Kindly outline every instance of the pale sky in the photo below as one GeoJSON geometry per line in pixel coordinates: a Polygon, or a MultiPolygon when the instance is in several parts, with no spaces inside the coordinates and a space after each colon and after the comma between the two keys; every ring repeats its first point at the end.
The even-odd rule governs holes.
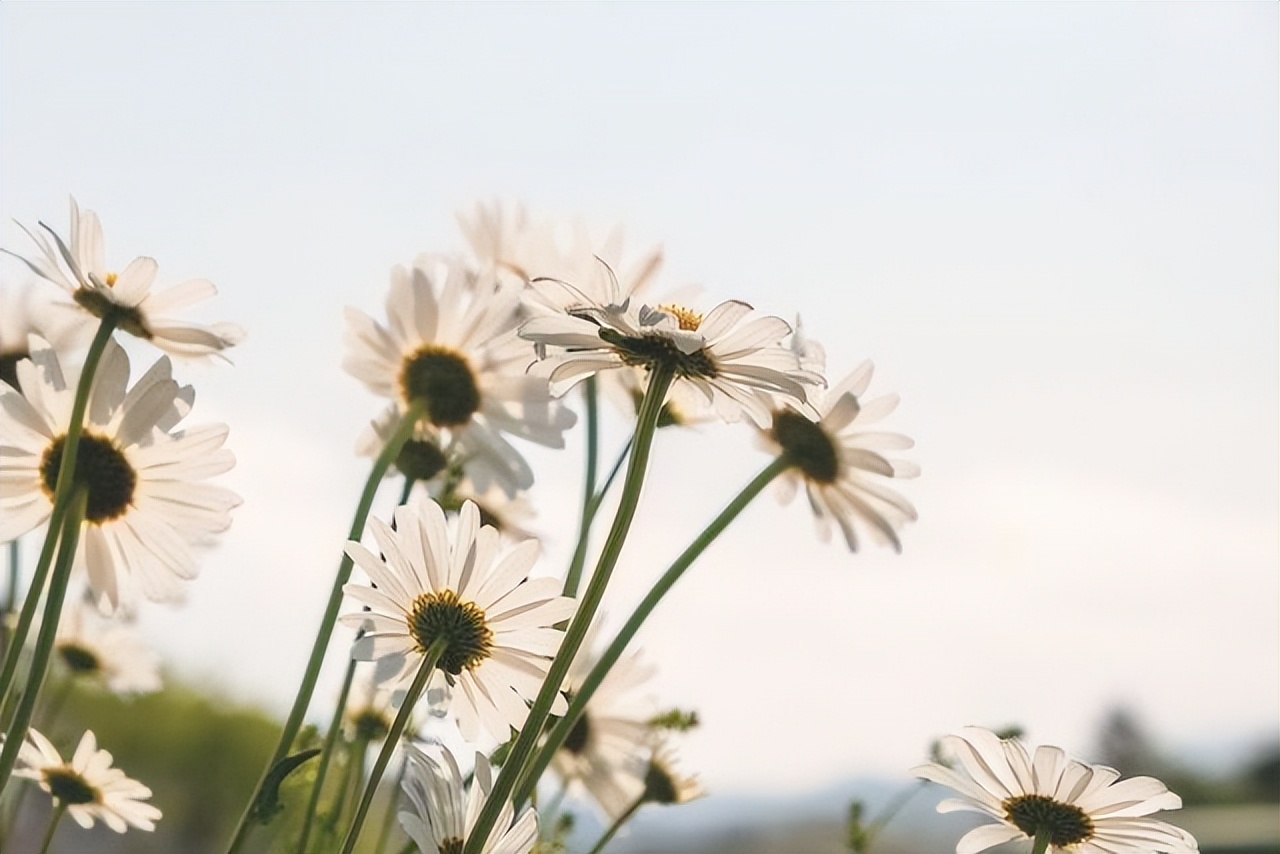
{"type": "MultiPolygon", "coordinates": [[[[340,370],[344,304],[381,317],[390,268],[424,252],[461,248],[454,212],[492,198],[627,231],[631,246],[664,245],[664,284],[700,283],[710,303],[735,297],[804,324],[826,347],[833,380],[869,357],[878,365],[872,392],[899,392],[904,402],[886,426],[914,437],[923,476],[900,487],[920,510],[901,554],[818,542],[807,508],[762,497],[683,580],[641,634],[661,703],[699,709],[706,725],[684,743],[685,764],[718,792],[802,791],[862,773],[904,774],[935,736],[967,724],[1022,723],[1034,738],[1089,756],[1096,724],[1112,704],[1129,704],[1173,751],[1274,736],[1280,702],[1277,540],[1277,7],[1273,4],[851,4],[845,5],[5,4],[0,9],[0,237],[6,249],[28,249],[12,219],[65,228],[68,193],[102,216],[110,258],[157,257],[164,283],[207,276],[222,289],[202,317],[239,322],[251,333],[229,367],[180,365],[179,375],[198,389],[194,421],[227,421],[239,465],[224,481],[246,499],[180,611],[147,607],[143,623],[176,672],[282,711],[293,695],[367,466],[350,449],[381,404],[340,370]]],[[[659,437],[648,491],[606,607],[618,622],[665,565],[767,460],[741,425],[659,437]]],[[[581,434],[560,454],[532,450],[547,574],[565,565],[578,498],[581,434]]],[[[341,654],[336,647],[318,697],[331,698],[341,654]]],[[[622,421],[610,420],[606,449],[623,442],[622,421]]],[[[21,266],[5,261],[5,282],[25,281],[21,266]]],[[[134,346],[136,372],[157,354],[134,346]]]]}

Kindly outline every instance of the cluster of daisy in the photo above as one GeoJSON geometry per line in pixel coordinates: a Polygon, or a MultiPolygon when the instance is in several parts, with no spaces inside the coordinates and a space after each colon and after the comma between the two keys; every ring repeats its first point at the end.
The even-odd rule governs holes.
{"type": "MultiPolygon", "coordinates": [[[[425,254],[392,270],[383,320],[348,308],[344,368],[382,401],[355,449],[373,461],[295,700],[228,850],[354,851],[388,769],[400,774],[375,851],[389,850],[392,811],[411,844],[424,854],[520,853],[564,847],[568,813],[558,813],[565,794],[590,799],[608,825],[592,850],[599,851],[646,804],[682,804],[702,794],[698,780],[678,769],[677,733],[698,723],[696,713],[660,711],[644,690],[654,670],[630,644],[654,608],[739,513],[771,483],[785,502],[803,488],[824,540],[837,528],[851,551],[869,539],[901,550],[901,532],[916,510],[887,483],[917,475],[908,437],[878,428],[897,405],[896,395],[869,396],[870,363],[829,384],[823,348],[789,323],[732,299],[703,307],[694,288],[650,297],[663,258],[655,249],[628,258],[616,233],[603,237],[513,208],[483,205],[459,218],[466,248],[453,254],[425,254]],[[611,638],[605,636],[602,609],[641,497],[656,431],[713,421],[740,423],[771,459],[662,575],[611,638]],[[581,420],[587,452],[577,547],[568,568],[541,571],[527,493],[535,479],[520,442],[558,449],[581,420]],[[346,674],[324,730],[303,729],[338,625],[354,633],[341,655],[346,674]],[[599,465],[601,400],[614,403],[633,427],[611,471],[599,465]],[[369,518],[374,499],[391,476],[403,482],[389,519],[369,518]],[[562,794],[535,806],[540,788],[555,779],[562,794]]],[[[69,234],[29,229],[38,252],[16,257],[65,296],[22,303],[30,323],[3,329],[0,396],[0,532],[8,542],[47,524],[40,560],[13,629],[5,632],[3,785],[11,777],[35,779],[54,799],[56,820],[67,809],[78,823],[150,829],[159,817],[144,786],[123,776],[87,731],[69,764],[32,724],[36,700],[55,650],[58,679],[94,678],[111,691],[157,689],[156,660],[131,632],[130,620],[143,600],[174,602],[196,572],[196,548],[227,527],[238,497],[209,481],[233,465],[224,426],[185,427],[195,393],[176,381],[167,355],[130,384],[130,361],[113,336],[122,331],[181,358],[216,357],[243,337],[237,326],[195,324],[172,315],[215,291],[201,279],[152,293],[156,262],[139,257],[116,273],[105,264],[99,220],[73,204],[69,234]],[[81,586],[78,605],[62,613],[67,590],[81,586]],[[34,643],[27,643],[41,598],[46,602],[34,643]]],[[[1024,835],[1065,851],[1113,851],[1105,841],[1151,830],[1107,774],[1049,754],[1000,750],[1022,762],[996,795],[986,782],[964,789],[1003,829],[964,837],[961,851],[1024,835]]],[[[944,767],[921,774],[954,786],[960,778],[944,767]]],[[[992,746],[970,739],[983,766],[992,746]]],[[[1142,806],[1167,807],[1171,799],[1150,795],[1142,806]]]]}
{"type": "Polygon", "coordinates": [[[21,794],[11,781],[30,778],[52,797],[54,809],[43,847],[47,849],[64,811],[85,829],[98,820],[114,831],[153,830],[161,812],[148,802],[152,791],[112,766],[112,753],[99,749],[93,731],[84,731],[68,762],[48,734],[57,732],[61,700],[74,685],[121,694],[139,694],[160,689],[159,661],[137,632],[133,622],[143,602],[180,602],[186,582],[198,574],[198,550],[228,526],[239,496],[209,480],[234,466],[225,424],[188,425],[195,390],[176,381],[170,355],[186,360],[219,355],[244,336],[233,324],[199,325],[174,314],[216,293],[210,281],[191,280],[163,289],[153,289],[159,266],[151,257],[138,257],[119,268],[108,265],[100,220],[72,201],[66,237],[46,226],[27,231],[37,252],[15,256],[44,282],[61,288],[0,295],[0,540],[9,543],[9,579],[1,641],[0,710],[5,733],[0,759],[0,790],[12,808],[21,794]],[[147,341],[166,353],[136,377],[117,333],[147,341]],[[19,597],[21,537],[45,526],[38,560],[24,595],[19,597]],[[37,707],[43,693],[53,697],[37,707]]]}

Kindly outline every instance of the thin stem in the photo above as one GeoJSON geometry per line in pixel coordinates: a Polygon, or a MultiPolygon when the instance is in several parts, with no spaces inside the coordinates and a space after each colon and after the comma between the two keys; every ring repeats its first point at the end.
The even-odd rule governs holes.
{"type": "Polygon", "coordinates": [[[298,854],[305,854],[310,831],[334,749],[340,730],[354,676],[356,662],[353,658],[348,663],[342,686],[325,740],[307,806],[297,847],[298,854]]]}
{"type": "Polygon", "coordinates": [[[606,831],[590,850],[589,854],[599,854],[612,839],[626,822],[630,819],[645,801],[643,792],[606,831]]]}
{"type": "Polygon", "coordinates": [[[585,561],[585,552],[595,508],[596,474],[598,451],[598,390],[596,377],[592,376],[585,381],[586,433],[586,450],[585,479],[578,545],[565,580],[564,596],[575,597],[585,561]]]}
{"type": "Polygon", "coordinates": [[[369,739],[357,738],[348,748],[348,766],[329,819],[330,830],[334,830],[343,819],[347,805],[348,797],[354,798],[360,793],[360,784],[363,777],[365,756],[369,743],[369,739]]]}
{"type": "Polygon", "coordinates": [[[574,578],[576,587],[577,580],[581,575],[584,566],[590,538],[590,531],[596,515],[608,491],[614,482],[629,454],[634,440],[630,437],[615,460],[607,476],[602,484],[591,498],[589,503],[584,509],[584,519],[566,579],[566,595],[575,595],[568,591],[568,579],[574,578]]]}
{"type": "MultiPolygon", "coordinates": [[[[291,710],[274,751],[244,810],[228,849],[228,854],[238,851],[247,835],[258,797],[272,769],[287,753],[300,728],[312,696],[343,598],[343,587],[349,580],[354,564],[352,559],[344,553],[340,563],[304,675],[291,710]]],[[[424,412],[423,405],[415,402],[405,413],[397,429],[375,461],[365,484],[348,536],[348,540],[359,540],[362,536],[371,507],[383,477],[424,412]]]]}
{"type": "Polygon", "coordinates": [[[19,585],[20,571],[20,540],[16,538],[8,543],[8,551],[6,588],[5,601],[2,618],[0,622],[0,655],[8,649],[10,631],[8,616],[16,611],[17,601],[17,590],[19,585]]]}
{"type": "Polygon", "coordinates": [[[78,488],[73,496],[63,521],[58,557],[53,573],[23,695],[16,710],[0,755],[0,793],[9,781],[21,746],[25,739],[49,661],[78,543],[81,526],[87,503],[88,493],[84,488],[78,488]]]}
{"type": "Polygon", "coordinates": [[[502,808],[531,755],[573,659],[582,643],[603,597],[608,582],[619,557],[637,508],[646,472],[648,459],[659,414],[674,373],[672,366],[661,364],[652,369],[647,391],[639,409],[634,442],[617,512],[593,574],[523,728],[520,732],[465,845],[465,854],[479,854],[502,808]]]}
{"type": "Polygon", "coordinates": [[[382,776],[412,715],[413,708],[446,649],[448,641],[445,637],[434,640],[426,652],[414,680],[405,696],[400,709],[387,735],[382,748],[372,769],[362,797],[343,846],[342,854],[351,854],[382,776]]]}
{"type": "Polygon", "coordinates": [[[25,644],[51,564],[63,517],[69,504],[74,480],[78,447],[83,430],[83,421],[95,374],[102,356],[116,326],[117,319],[109,313],[101,322],[88,351],[81,372],[65,436],[46,537],[18,623],[5,659],[3,672],[0,676],[0,695],[7,699],[22,649],[25,644]]]}
{"type": "Polygon", "coordinates": [[[68,805],[59,799],[55,799],[55,806],[51,813],[49,824],[42,841],[40,849],[40,854],[47,854],[49,847],[62,817],[66,810],[68,805]]]}
{"type": "Polygon", "coordinates": [[[1035,835],[1031,854],[1045,854],[1048,848],[1050,841],[1050,828],[1042,824],[1037,830],[1035,835]]]}
{"type": "Polygon", "coordinates": [[[683,574],[740,513],[770,482],[792,464],[781,455],[758,473],[668,568],[647,594],[594,666],[573,696],[566,713],[551,730],[533,762],[520,777],[513,800],[517,808],[525,801],[582,714],[592,696],[650,614],[683,574]]]}

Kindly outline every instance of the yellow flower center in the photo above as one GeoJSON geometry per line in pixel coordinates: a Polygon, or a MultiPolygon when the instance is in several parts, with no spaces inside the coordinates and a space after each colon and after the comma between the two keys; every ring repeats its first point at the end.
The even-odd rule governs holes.
{"type": "Polygon", "coordinates": [[[109,286],[114,286],[118,278],[117,274],[113,272],[110,272],[105,275],[104,279],[105,283],[109,286]]]}
{"type": "Polygon", "coordinates": [[[687,331],[694,331],[698,329],[703,319],[702,315],[692,310],[674,303],[659,305],[659,309],[672,315],[676,318],[680,329],[687,331]]]}

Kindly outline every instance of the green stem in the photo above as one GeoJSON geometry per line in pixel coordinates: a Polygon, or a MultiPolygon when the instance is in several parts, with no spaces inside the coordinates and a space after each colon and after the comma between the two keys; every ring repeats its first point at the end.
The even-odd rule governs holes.
{"type": "Polygon", "coordinates": [[[792,464],[784,457],[778,457],[755,476],[669,567],[646,595],[574,694],[565,715],[558,720],[540,749],[535,759],[521,776],[513,799],[517,808],[527,799],[540,778],[582,714],[592,696],[650,614],[683,574],[740,513],[770,482],[792,464]]]}
{"type": "Polygon", "coordinates": [[[866,841],[868,850],[882,831],[910,800],[929,783],[925,780],[918,780],[916,783],[900,791],[865,828],[866,841]]]}
{"type": "MultiPolygon", "coordinates": [[[[342,588],[349,580],[354,564],[351,558],[344,553],[334,580],[329,600],[320,625],[304,675],[291,710],[274,751],[244,810],[228,849],[228,854],[235,854],[244,843],[257,800],[268,777],[275,765],[285,757],[300,728],[312,696],[343,598],[342,588]]],[[[395,432],[375,461],[364,487],[348,536],[348,540],[360,540],[373,502],[384,476],[425,411],[422,404],[416,403],[408,408],[395,432]]]]}
{"type": "Polygon", "coordinates": [[[586,429],[586,450],[585,481],[578,544],[564,583],[564,596],[575,597],[585,561],[585,553],[595,507],[596,474],[598,451],[598,390],[596,377],[592,376],[585,381],[586,429]]]}
{"type": "Polygon", "coordinates": [[[670,365],[661,364],[652,369],[647,391],[639,409],[632,450],[619,506],[595,569],[540,691],[475,824],[465,846],[465,854],[480,854],[502,807],[509,797],[536,744],[573,659],[582,643],[598,608],[625,541],[639,501],[658,417],[675,372],[670,365]]]}
{"type": "Polygon", "coordinates": [[[64,441],[46,537],[19,620],[5,658],[3,672],[0,676],[0,695],[7,700],[16,671],[19,658],[26,641],[51,564],[62,521],[70,500],[85,412],[99,363],[118,321],[109,313],[101,322],[87,354],[82,368],[64,441]]]}
{"type": "Polygon", "coordinates": [[[348,747],[349,758],[347,771],[333,808],[330,821],[333,830],[342,822],[349,797],[353,800],[360,793],[360,786],[364,771],[363,765],[365,756],[369,743],[368,739],[358,738],[348,747]]]}
{"type": "Polygon", "coordinates": [[[1045,854],[1049,846],[1050,840],[1050,829],[1043,825],[1038,828],[1034,838],[1033,846],[1031,854],[1045,854]]]}
{"type": "Polygon", "coordinates": [[[342,849],[342,854],[352,853],[380,780],[412,715],[413,708],[447,647],[447,637],[434,640],[426,652],[414,680],[405,696],[399,711],[387,735],[378,757],[375,762],[342,849]]]}
{"type": "Polygon", "coordinates": [[[297,848],[298,854],[305,854],[310,831],[334,749],[340,730],[354,676],[356,661],[353,659],[349,661],[330,726],[326,735],[315,778],[308,801],[297,848]]]}
{"type": "Polygon", "coordinates": [[[590,530],[600,506],[628,457],[634,439],[629,438],[618,455],[605,479],[593,496],[589,505],[584,511],[584,523],[577,542],[567,577],[580,576],[584,567],[586,555],[589,546],[590,530]]]}
{"type": "Polygon", "coordinates": [[[645,801],[643,794],[631,804],[623,814],[619,816],[591,849],[589,854],[599,854],[612,839],[626,822],[630,819],[645,801]]]}
{"type": "Polygon", "coordinates": [[[42,841],[40,849],[40,854],[47,854],[49,847],[62,817],[66,810],[68,805],[59,799],[55,799],[55,806],[51,813],[49,824],[42,841]]]}
{"type": "Polygon", "coordinates": [[[20,539],[15,537],[8,545],[6,592],[3,614],[0,618],[0,655],[4,655],[8,648],[10,631],[9,626],[9,615],[17,611],[17,592],[19,584],[20,568],[20,539]]]}
{"type": "Polygon", "coordinates": [[[88,493],[84,488],[78,488],[74,494],[63,520],[58,557],[54,568],[23,695],[16,710],[0,755],[0,793],[11,778],[20,748],[25,739],[49,661],[78,543],[81,526],[87,503],[88,493]]]}

